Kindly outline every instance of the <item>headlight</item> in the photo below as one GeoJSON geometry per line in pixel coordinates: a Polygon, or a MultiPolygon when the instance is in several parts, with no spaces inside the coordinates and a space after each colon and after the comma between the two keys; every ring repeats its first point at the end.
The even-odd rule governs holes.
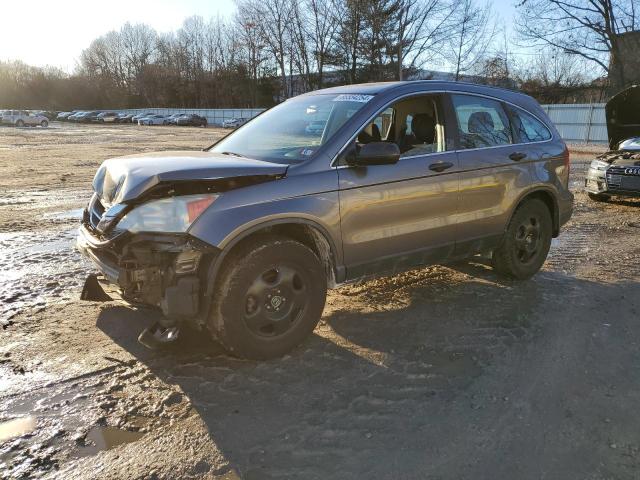
{"type": "Polygon", "coordinates": [[[116,226],[117,230],[127,230],[133,232],[159,232],[176,233],[185,232],[196,219],[219,195],[209,194],[199,194],[164,198],[159,200],[150,201],[135,208],[124,216],[116,226]]]}
{"type": "Polygon", "coordinates": [[[599,160],[593,160],[590,165],[590,168],[597,170],[603,171],[607,169],[609,167],[609,163],[599,160]]]}

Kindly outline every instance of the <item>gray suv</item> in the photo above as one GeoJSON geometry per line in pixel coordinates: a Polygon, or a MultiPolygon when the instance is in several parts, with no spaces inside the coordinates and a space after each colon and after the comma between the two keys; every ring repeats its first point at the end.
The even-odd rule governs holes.
{"type": "Polygon", "coordinates": [[[106,160],[95,175],[93,196],[85,210],[77,247],[95,263],[102,274],[89,276],[81,297],[91,300],[107,299],[112,291],[129,302],[154,307],[160,312],[158,323],[140,334],[140,342],[152,347],[177,338],[180,321],[208,330],[234,355],[257,359],[275,358],[291,350],[313,332],[323,310],[327,288],[350,281],[490,252],[496,273],[516,279],[528,279],[542,267],[553,239],[571,216],[573,195],[568,190],[569,158],[567,147],[539,105],[532,98],[516,92],[478,85],[431,81],[364,84],[332,88],[297,96],[267,111],[203,151],[182,151],[135,155],[106,160]],[[320,121],[322,128],[305,128],[320,121]]]}

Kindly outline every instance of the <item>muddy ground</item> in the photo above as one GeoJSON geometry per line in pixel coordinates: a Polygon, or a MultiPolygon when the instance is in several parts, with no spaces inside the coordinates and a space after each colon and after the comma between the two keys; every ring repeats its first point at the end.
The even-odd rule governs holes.
{"type": "Polygon", "coordinates": [[[78,215],[88,197],[91,177],[102,160],[115,155],[162,149],[202,148],[224,132],[215,129],[76,126],[54,124],[50,129],[0,129],[0,461],[1,478],[169,478],[268,479],[283,478],[472,479],[636,479],[640,477],[640,283],[640,202],[632,199],[593,204],[579,188],[592,152],[572,154],[572,184],[576,197],[574,217],[554,244],[544,270],[527,283],[499,280],[481,260],[422,269],[332,291],[316,333],[303,346],[281,360],[257,363],[229,358],[202,333],[189,331],[167,353],[150,352],[136,342],[137,333],[155,320],[153,314],[113,302],[101,304],[77,301],[82,281],[91,268],[71,248],[78,215]]]}

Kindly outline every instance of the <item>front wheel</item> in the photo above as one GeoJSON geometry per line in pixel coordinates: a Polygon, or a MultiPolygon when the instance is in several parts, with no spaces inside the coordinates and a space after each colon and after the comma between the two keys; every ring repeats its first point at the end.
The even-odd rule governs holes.
{"type": "Polygon", "coordinates": [[[25,125],[23,120],[17,120],[16,125],[18,127],[24,127],[24,125],[25,125]]]}
{"type": "Polygon", "coordinates": [[[249,242],[238,248],[226,261],[220,275],[209,325],[211,332],[231,354],[255,360],[275,358],[288,353],[312,333],[320,318],[325,304],[327,284],[324,266],[317,256],[310,248],[299,242],[285,238],[265,236],[249,242]]]}
{"type": "Polygon", "coordinates": [[[39,125],[44,128],[48,127],[48,121],[46,120],[42,120],[41,124],[39,125]]]}
{"type": "Polygon", "coordinates": [[[530,199],[518,207],[510,222],[501,244],[493,253],[492,261],[495,271],[504,276],[521,280],[528,279],[538,272],[544,263],[550,248],[552,235],[552,218],[549,209],[545,203],[538,199],[530,199]]]}

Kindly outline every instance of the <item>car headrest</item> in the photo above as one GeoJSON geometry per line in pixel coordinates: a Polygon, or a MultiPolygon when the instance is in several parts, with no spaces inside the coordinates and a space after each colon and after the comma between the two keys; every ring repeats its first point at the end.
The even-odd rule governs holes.
{"type": "Polygon", "coordinates": [[[481,112],[475,112],[470,115],[468,122],[468,132],[471,133],[481,134],[492,133],[494,130],[494,123],[491,115],[487,112],[479,111],[481,112]]]}
{"type": "Polygon", "coordinates": [[[424,112],[413,116],[411,124],[411,129],[416,139],[420,142],[430,144],[434,143],[435,135],[435,122],[432,116],[424,112]]]}

